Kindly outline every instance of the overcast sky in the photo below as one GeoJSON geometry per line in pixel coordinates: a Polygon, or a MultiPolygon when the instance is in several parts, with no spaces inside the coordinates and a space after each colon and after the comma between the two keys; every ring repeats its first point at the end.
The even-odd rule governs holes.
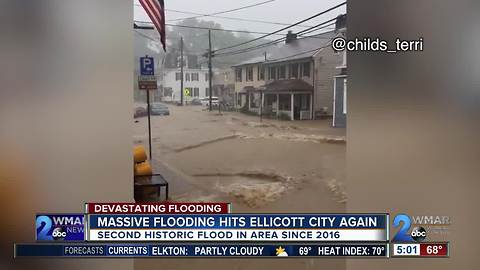
{"type": "MultiPolygon", "coordinates": [[[[240,18],[279,22],[292,24],[338,4],[345,0],[275,0],[275,1],[258,6],[242,10],[219,15],[219,16],[236,17],[240,18]]],[[[266,1],[267,0],[164,0],[166,9],[173,9],[175,10],[207,14],[236,8],[266,1]]],[[[231,20],[227,19],[211,17],[204,17],[203,20],[212,20],[222,25],[224,29],[246,30],[250,31],[271,32],[279,29],[285,26],[231,20]]],[[[346,5],[341,7],[305,23],[308,25],[314,25],[335,17],[340,14],[346,13],[346,5]]],[[[138,2],[138,0],[134,0],[134,20],[150,21],[145,12],[138,2]]],[[[194,16],[195,15],[182,14],[175,12],[167,11],[166,14],[167,23],[174,24],[179,22],[169,20],[194,16]]],[[[294,32],[306,28],[293,28],[294,32]]]]}

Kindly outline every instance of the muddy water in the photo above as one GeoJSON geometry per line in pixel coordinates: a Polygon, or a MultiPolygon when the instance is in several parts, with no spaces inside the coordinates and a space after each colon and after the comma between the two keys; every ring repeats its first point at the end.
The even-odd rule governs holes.
{"type": "Polygon", "coordinates": [[[164,161],[174,165],[189,176],[189,180],[196,189],[195,193],[186,192],[177,196],[178,200],[196,200],[204,194],[209,194],[208,199],[214,198],[232,201],[236,209],[254,210],[259,211],[268,209],[279,212],[302,211],[307,210],[317,212],[325,211],[330,212],[342,209],[347,197],[346,191],[342,184],[345,176],[344,171],[344,145],[336,144],[305,142],[291,142],[273,139],[252,139],[244,140],[238,137],[237,139],[221,141],[167,156],[164,161]],[[331,208],[318,208],[310,207],[312,203],[316,205],[328,206],[331,208]],[[287,198],[291,201],[287,204],[283,201],[287,198]]]}
{"type": "MultiPolygon", "coordinates": [[[[344,186],[345,176],[345,142],[339,130],[329,128],[322,122],[307,123],[302,121],[292,122],[266,121],[258,124],[258,118],[232,113],[216,116],[190,108],[171,107],[172,117],[156,117],[152,118],[154,129],[154,169],[163,173],[169,181],[172,199],[178,201],[211,201],[232,202],[232,212],[237,213],[313,213],[344,212],[348,193],[344,186]]],[[[346,269],[345,260],[311,259],[302,260],[288,259],[277,260],[273,259],[252,260],[248,259],[157,259],[153,260],[135,259],[135,269],[150,269],[160,267],[164,269],[280,269],[346,269]]],[[[139,132],[135,134],[138,140],[145,138],[145,134],[139,132]]]]}
{"type": "Polygon", "coordinates": [[[197,180],[210,187],[229,196],[247,206],[254,208],[260,207],[275,201],[290,188],[294,185],[291,177],[283,177],[279,175],[272,174],[252,173],[224,174],[218,174],[210,175],[206,174],[202,175],[195,175],[197,180]]]}

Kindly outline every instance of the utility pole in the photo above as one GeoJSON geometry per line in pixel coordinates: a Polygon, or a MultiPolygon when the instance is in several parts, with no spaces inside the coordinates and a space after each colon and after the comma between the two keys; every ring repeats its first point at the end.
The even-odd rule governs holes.
{"type": "Polygon", "coordinates": [[[150,95],[150,90],[147,88],[146,92],[147,96],[147,108],[148,114],[147,112],[148,120],[148,131],[149,149],[149,159],[152,160],[152,153],[151,130],[151,112],[150,95]]]}
{"type": "Polygon", "coordinates": [[[182,107],[183,106],[184,100],[184,89],[183,91],[184,85],[184,74],[183,67],[184,63],[183,50],[183,37],[181,37],[180,42],[181,60],[180,66],[181,68],[181,87],[180,92],[181,102],[180,102],[182,107]]]}
{"type": "Polygon", "coordinates": [[[213,93],[212,84],[212,63],[211,58],[212,58],[211,39],[211,31],[209,28],[208,32],[209,36],[209,44],[208,59],[209,77],[209,111],[212,111],[212,91],[213,93]]]}
{"type": "MultiPolygon", "coordinates": [[[[260,122],[262,122],[263,118],[263,113],[264,93],[260,92],[261,97],[260,100],[261,98],[260,113],[260,122]]],[[[266,63],[267,59],[267,53],[265,50],[264,55],[265,61],[263,62],[266,63]]],[[[265,64],[264,64],[262,68],[265,70],[265,64]]],[[[265,71],[264,72],[264,76],[266,76],[265,71]]]]}

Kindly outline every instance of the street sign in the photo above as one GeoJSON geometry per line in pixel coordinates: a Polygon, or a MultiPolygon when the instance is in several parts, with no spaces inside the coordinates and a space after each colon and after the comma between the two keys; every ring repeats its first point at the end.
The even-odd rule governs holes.
{"type": "Polygon", "coordinates": [[[143,75],[154,75],[154,59],[155,58],[146,56],[144,57],[140,57],[140,74],[143,75]]]}
{"type": "Polygon", "coordinates": [[[156,81],[156,77],[152,75],[139,75],[138,77],[138,81],[156,81]]]}
{"type": "Polygon", "coordinates": [[[156,80],[154,81],[138,81],[138,84],[139,90],[156,90],[157,88],[157,82],[156,80]]]}
{"type": "Polygon", "coordinates": [[[138,78],[138,85],[140,90],[156,90],[157,88],[157,80],[155,76],[151,75],[139,75],[138,78]]]}

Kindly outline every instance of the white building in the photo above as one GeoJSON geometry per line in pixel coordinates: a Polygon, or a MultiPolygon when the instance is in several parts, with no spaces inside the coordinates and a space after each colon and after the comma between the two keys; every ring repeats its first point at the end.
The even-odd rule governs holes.
{"type": "MultiPolygon", "coordinates": [[[[209,88],[208,75],[208,69],[201,69],[184,68],[184,81],[183,88],[189,90],[191,96],[184,96],[184,102],[188,102],[195,98],[201,98],[209,96],[208,86],[209,88]]],[[[181,99],[181,75],[180,68],[166,68],[163,73],[163,101],[170,101],[179,102],[181,99]]]]}

